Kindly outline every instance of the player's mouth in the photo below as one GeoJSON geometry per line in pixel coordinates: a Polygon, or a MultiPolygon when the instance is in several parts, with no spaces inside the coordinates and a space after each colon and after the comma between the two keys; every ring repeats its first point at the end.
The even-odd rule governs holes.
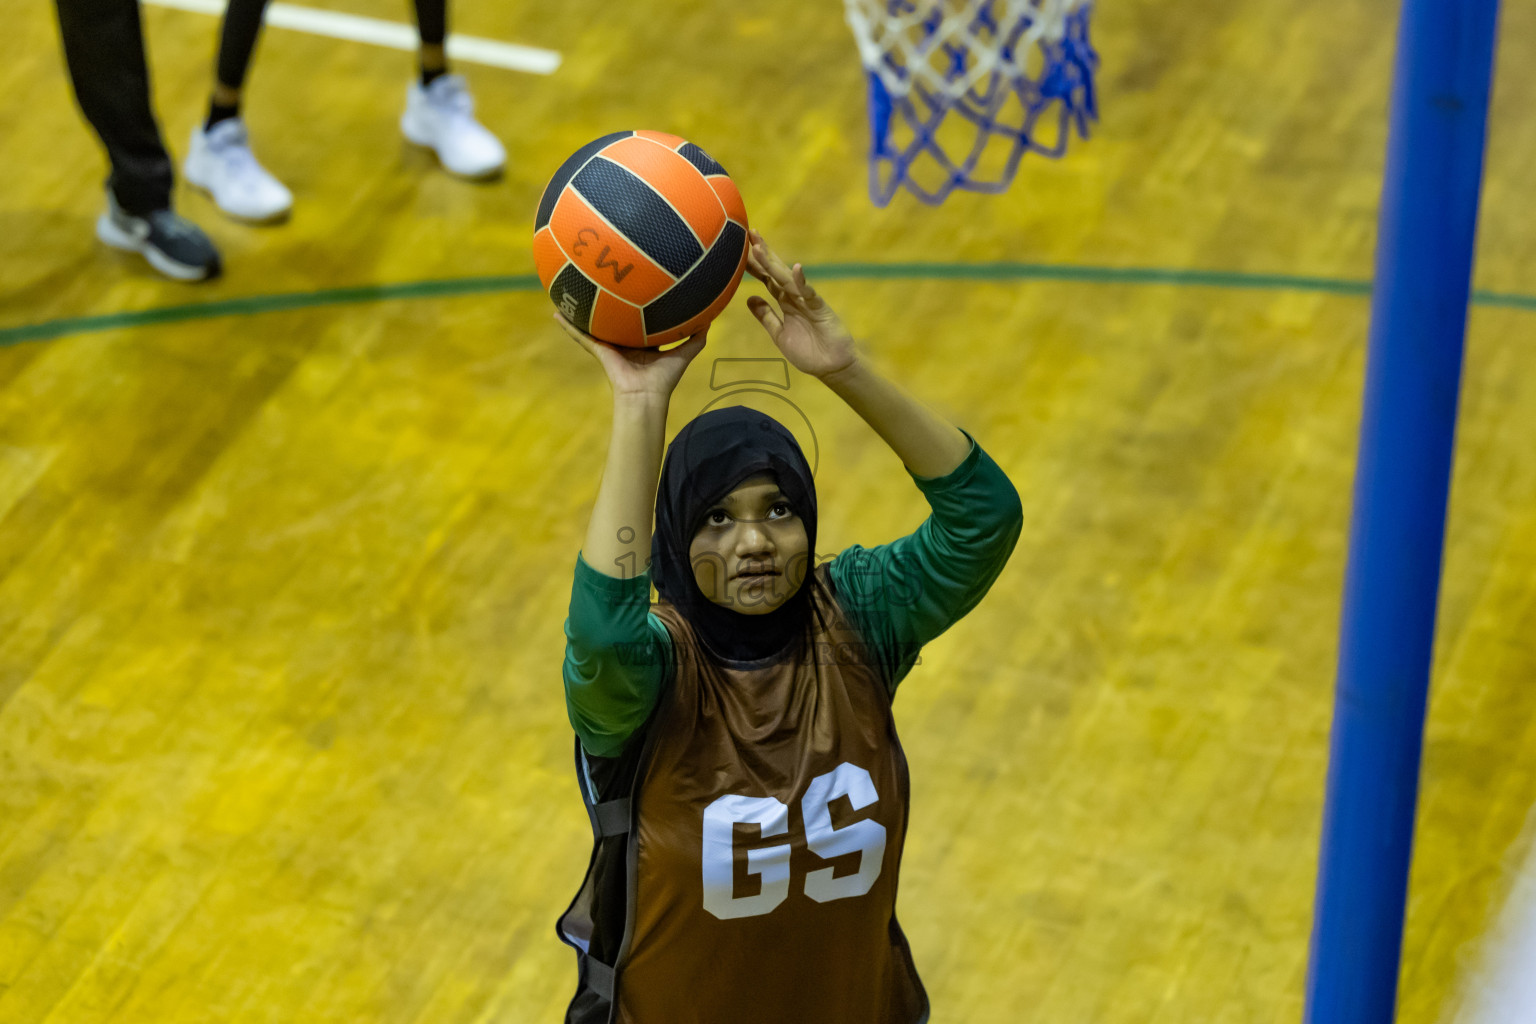
{"type": "Polygon", "coordinates": [[[764,578],[778,576],[779,574],[776,570],[770,569],[748,569],[737,574],[733,579],[744,580],[748,580],[756,578],[764,578]]]}

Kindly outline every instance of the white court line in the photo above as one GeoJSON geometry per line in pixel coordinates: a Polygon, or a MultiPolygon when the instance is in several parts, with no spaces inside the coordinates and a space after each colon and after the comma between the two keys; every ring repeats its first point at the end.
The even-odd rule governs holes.
{"type": "Polygon", "coordinates": [[[1531,1024],[1536,1021],[1536,809],[1532,809],[1525,835],[1531,845],[1522,873],[1515,881],[1497,926],[1485,939],[1479,965],[1463,983],[1466,997],[1462,1002],[1463,1009],[1456,1017],[1457,1024],[1531,1024]]]}
{"type": "MultiPolygon", "coordinates": [[[[281,2],[272,2],[265,11],[265,23],[270,26],[307,32],[319,35],[368,43],[398,50],[415,51],[419,46],[419,36],[414,26],[371,18],[304,7],[281,2]]],[[[547,75],[552,74],[560,65],[562,58],[559,52],[476,37],[451,34],[446,39],[446,53],[452,59],[547,75]]],[[[224,13],[227,0],[142,0],[149,5],[218,16],[224,13]]]]}

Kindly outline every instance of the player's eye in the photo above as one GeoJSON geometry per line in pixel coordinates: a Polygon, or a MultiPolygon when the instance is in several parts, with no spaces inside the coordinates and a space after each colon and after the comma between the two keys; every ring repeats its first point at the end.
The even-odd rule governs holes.
{"type": "Polygon", "coordinates": [[[719,516],[728,518],[727,513],[720,509],[715,509],[706,514],[706,522],[712,525],[724,525],[724,519],[717,521],[714,517],[719,516]]]}
{"type": "Polygon", "coordinates": [[[774,502],[774,505],[770,507],[770,512],[774,509],[782,508],[784,511],[783,515],[788,515],[793,514],[793,510],[790,506],[788,502],[784,501],[774,502]]]}

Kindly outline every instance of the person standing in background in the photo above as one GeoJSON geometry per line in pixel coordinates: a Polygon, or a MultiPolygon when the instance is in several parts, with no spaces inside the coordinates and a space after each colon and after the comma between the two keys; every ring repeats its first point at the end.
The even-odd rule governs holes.
{"type": "Polygon", "coordinates": [[[111,169],[106,185],[107,208],[96,221],[97,238],[111,247],[142,254],[154,269],[176,280],[199,281],[217,276],[221,270],[219,252],[200,228],[172,211],[173,169],[153,112],[138,0],[55,0],[63,47],[77,103],[106,149],[111,169]]]}
{"type": "MultiPolygon", "coordinates": [[[[277,221],[287,216],[292,206],[292,193],[256,160],[240,110],[244,82],[261,28],[268,0],[229,0],[222,22],[214,82],[207,116],[193,131],[183,171],[188,181],[209,193],[222,211],[239,220],[260,223],[277,221]]],[[[445,49],[448,0],[414,0],[420,41],[418,78],[409,86],[400,128],[411,143],[433,149],[447,171],[470,180],[496,176],[505,166],[505,151],[500,141],[473,117],[473,102],[463,76],[449,73],[445,49]]]]}

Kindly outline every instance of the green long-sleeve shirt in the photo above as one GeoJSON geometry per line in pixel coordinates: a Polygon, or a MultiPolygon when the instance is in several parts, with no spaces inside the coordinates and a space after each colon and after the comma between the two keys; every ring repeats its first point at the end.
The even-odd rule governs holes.
{"type": "MultiPolygon", "coordinates": [[[[967,431],[973,445],[962,463],[945,477],[912,479],[929,503],[932,515],[912,534],[871,549],[854,544],[840,552],[828,567],[839,604],[870,647],[893,694],[917,660],[920,649],[969,612],[987,592],[1009,558],[1022,528],[1022,505],[1016,488],[967,431]]],[[[661,620],[649,611],[650,570],[630,579],[613,578],[591,567],[578,552],[569,612],[564,626],[567,642],[563,673],[569,718],[586,752],[598,757],[615,756],[648,716],[674,663],[670,636],[661,620]]]]}

